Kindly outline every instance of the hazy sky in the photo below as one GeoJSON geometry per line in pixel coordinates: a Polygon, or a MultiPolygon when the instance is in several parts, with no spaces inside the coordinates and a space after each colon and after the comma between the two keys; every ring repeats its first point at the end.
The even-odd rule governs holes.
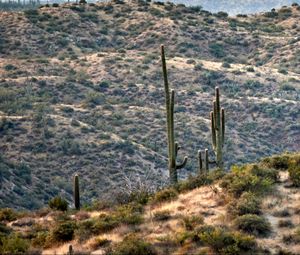
{"type": "Polygon", "coordinates": [[[250,13],[254,13],[258,12],[267,11],[273,8],[278,8],[284,5],[290,5],[295,2],[300,4],[300,0],[241,0],[186,0],[174,0],[171,2],[179,3],[183,3],[187,5],[201,5],[204,9],[212,12],[225,11],[232,15],[243,13],[245,14],[250,13]]]}

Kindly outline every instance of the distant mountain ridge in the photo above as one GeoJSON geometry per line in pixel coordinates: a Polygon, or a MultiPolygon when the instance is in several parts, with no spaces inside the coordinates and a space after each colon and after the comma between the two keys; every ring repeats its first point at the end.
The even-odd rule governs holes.
{"type": "Polygon", "coordinates": [[[293,3],[300,3],[300,0],[254,0],[256,1],[250,0],[239,1],[235,0],[187,0],[175,0],[171,2],[182,3],[188,5],[201,5],[204,9],[212,12],[216,12],[223,11],[227,12],[231,15],[242,14],[251,14],[259,12],[267,11],[273,8],[279,8],[285,5],[289,6],[293,3]]]}

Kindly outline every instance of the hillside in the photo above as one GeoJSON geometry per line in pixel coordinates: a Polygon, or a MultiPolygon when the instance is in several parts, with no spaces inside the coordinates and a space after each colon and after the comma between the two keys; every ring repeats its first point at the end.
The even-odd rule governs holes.
{"type": "Polygon", "coordinates": [[[213,171],[208,174],[192,177],[172,188],[167,188],[153,194],[145,193],[136,193],[132,200],[122,204],[107,204],[107,201],[99,201],[97,205],[85,208],[80,211],[70,210],[66,212],[56,211],[46,208],[30,213],[17,213],[8,209],[0,209],[0,252],[32,252],[29,254],[68,254],[70,244],[74,254],[104,254],[109,255],[139,254],[164,255],[171,254],[300,254],[300,233],[299,224],[300,216],[299,205],[300,191],[299,187],[300,153],[297,154],[287,154],[264,159],[255,164],[232,167],[232,173],[224,174],[218,171],[213,171]]]}
{"type": "Polygon", "coordinates": [[[195,7],[185,7],[181,5],[154,3],[148,4],[142,1],[124,2],[117,0],[111,2],[83,5],[66,4],[55,7],[51,6],[24,12],[0,13],[0,112],[1,176],[0,207],[11,207],[19,209],[30,209],[43,207],[53,196],[60,195],[71,201],[72,195],[71,179],[76,171],[82,178],[82,200],[88,204],[94,199],[115,197],[120,190],[134,189],[139,185],[146,185],[151,191],[167,183],[167,146],[165,128],[164,96],[159,49],[162,42],[166,47],[171,86],[176,89],[176,133],[182,147],[182,153],[190,158],[187,167],[180,172],[181,179],[197,172],[197,150],[207,148],[211,151],[209,114],[215,86],[219,85],[221,92],[221,101],[227,112],[225,158],[227,168],[234,163],[253,162],[259,158],[287,151],[300,151],[299,105],[300,70],[299,47],[299,25],[300,7],[295,5],[264,14],[229,18],[223,12],[215,15],[195,7]]]}

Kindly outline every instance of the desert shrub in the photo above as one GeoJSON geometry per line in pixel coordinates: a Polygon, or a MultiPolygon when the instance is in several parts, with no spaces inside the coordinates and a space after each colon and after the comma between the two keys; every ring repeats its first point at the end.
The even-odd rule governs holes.
{"type": "Polygon", "coordinates": [[[11,64],[8,64],[4,66],[4,70],[8,71],[15,70],[18,68],[16,67],[15,66],[11,64]]]}
{"type": "Polygon", "coordinates": [[[257,245],[254,238],[250,236],[237,232],[230,232],[221,228],[216,228],[209,226],[204,226],[198,230],[198,235],[201,241],[212,249],[219,254],[237,254],[235,255],[242,254],[254,254],[257,250],[257,245]]]}
{"type": "Polygon", "coordinates": [[[282,155],[278,156],[275,156],[266,158],[262,160],[262,163],[267,166],[267,167],[272,168],[279,170],[287,170],[289,166],[289,160],[290,156],[288,155],[282,155]]]}
{"type": "Polygon", "coordinates": [[[203,69],[203,64],[201,63],[197,63],[196,65],[195,63],[194,69],[195,71],[199,71],[203,69]]]}
{"type": "Polygon", "coordinates": [[[245,165],[240,167],[238,166],[233,166],[231,172],[224,177],[220,183],[221,187],[236,197],[238,197],[244,192],[252,192],[256,194],[262,194],[270,191],[271,185],[275,182],[270,178],[263,178],[257,175],[252,172],[255,166],[251,165],[245,165]]]}
{"type": "Polygon", "coordinates": [[[295,87],[287,82],[284,83],[280,85],[280,90],[287,91],[295,91],[296,90],[295,87]]]}
{"type": "Polygon", "coordinates": [[[221,58],[225,56],[224,46],[222,44],[218,43],[211,43],[209,46],[210,53],[217,58],[221,58]]]}
{"type": "Polygon", "coordinates": [[[227,18],[228,17],[228,13],[221,11],[215,14],[215,16],[219,18],[227,18]]]}
{"type": "Polygon", "coordinates": [[[251,234],[258,236],[267,236],[271,231],[271,226],[268,220],[260,216],[252,214],[248,214],[237,217],[235,221],[235,225],[238,229],[251,234]]]}
{"type": "Polygon", "coordinates": [[[18,215],[13,209],[9,208],[2,208],[4,209],[0,209],[0,222],[10,222],[16,220],[18,215]]]}
{"type": "Polygon", "coordinates": [[[186,230],[190,231],[193,230],[200,225],[202,225],[204,222],[204,218],[200,215],[194,215],[190,216],[185,216],[182,218],[182,222],[186,230]]]}
{"type": "Polygon", "coordinates": [[[76,223],[72,221],[68,221],[60,223],[53,228],[50,234],[51,240],[58,242],[65,241],[69,241],[73,239],[74,234],[76,227],[76,223]]]}
{"type": "Polygon", "coordinates": [[[231,67],[230,63],[226,62],[223,62],[222,67],[226,68],[230,68],[231,67]]]}
{"type": "Polygon", "coordinates": [[[124,205],[118,207],[116,210],[115,217],[121,222],[127,224],[133,225],[142,223],[143,219],[141,214],[143,210],[142,206],[139,204],[132,203],[124,205]]]}
{"type": "Polygon", "coordinates": [[[277,182],[279,178],[279,176],[278,171],[277,171],[273,169],[261,167],[257,165],[252,165],[251,169],[251,173],[261,178],[271,180],[273,182],[277,182]]]}
{"type": "Polygon", "coordinates": [[[110,242],[111,241],[105,238],[97,238],[90,244],[92,245],[90,245],[93,250],[99,249],[101,247],[108,245],[110,242]]]}
{"type": "Polygon", "coordinates": [[[109,231],[113,229],[119,225],[119,219],[113,215],[101,214],[93,224],[92,226],[93,232],[98,234],[103,233],[109,231]]]}
{"type": "Polygon", "coordinates": [[[170,219],[171,215],[170,217],[170,211],[168,210],[164,210],[162,211],[158,211],[154,213],[154,215],[153,219],[156,221],[165,221],[169,219],[170,219]]]}
{"type": "Polygon", "coordinates": [[[299,244],[300,242],[300,229],[299,227],[293,232],[295,233],[290,233],[283,236],[283,242],[286,244],[292,244],[290,243],[299,244]]]}
{"type": "Polygon", "coordinates": [[[3,254],[23,254],[27,252],[30,246],[28,241],[22,238],[15,234],[12,234],[6,237],[2,238],[1,237],[0,243],[2,243],[2,247],[0,244],[0,253],[3,254]]]}
{"type": "Polygon", "coordinates": [[[131,235],[126,236],[123,241],[116,245],[111,252],[107,253],[110,255],[142,255],[140,254],[147,255],[153,255],[157,254],[153,247],[150,243],[145,242],[144,240],[140,238],[135,235],[131,234],[131,235]]]}
{"type": "Polygon", "coordinates": [[[294,225],[291,220],[279,220],[278,225],[279,228],[293,228],[294,226],[294,225]]]}
{"type": "Polygon", "coordinates": [[[67,211],[68,207],[68,202],[64,199],[58,196],[57,196],[53,198],[48,202],[48,204],[51,209],[63,211],[67,211]]]}
{"type": "Polygon", "coordinates": [[[298,162],[293,165],[291,165],[288,170],[289,172],[290,178],[294,186],[299,187],[300,187],[300,162],[298,162]]]}
{"type": "Polygon", "coordinates": [[[278,73],[280,73],[285,75],[289,74],[288,73],[287,69],[283,68],[279,68],[281,69],[278,69],[278,73]]]}
{"type": "Polygon", "coordinates": [[[287,217],[291,216],[291,214],[288,208],[282,208],[284,209],[276,210],[273,214],[273,216],[278,217],[287,217]]]}
{"type": "Polygon", "coordinates": [[[261,205],[261,200],[254,194],[250,192],[244,192],[239,199],[231,202],[228,206],[228,212],[233,215],[237,215],[254,214],[260,214],[261,212],[261,208],[260,203],[261,205]]]}
{"type": "Polygon", "coordinates": [[[166,189],[161,190],[157,192],[156,192],[152,199],[152,203],[160,203],[173,200],[177,198],[178,196],[178,195],[177,191],[173,188],[168,188],[166,189]]]}
{"type": "Polygon", "coordinates": [[[70,138],[64,138],[60,141],[59,146],[59,147],[63,154],[68,155],[79,155],[83,152],[82,151],[80,147],[80,144],[76,141],[70,138]]]}
{"type": "Polygon", "coordinates": [[[255,72],[254,68],[250,66],[251,67],[247,67],[246,70],[248,72],[255,72]]]}
{"type": "Polygon", "coordinates": [[[183,192],[187,191],[192,190],[199,187],[213,183],[211,179],[209,179],[208,175],[197,175],[195,176],[189,176],[187,180],[182,181],[178,183],[175,187],[178,192],[183,192]]]}

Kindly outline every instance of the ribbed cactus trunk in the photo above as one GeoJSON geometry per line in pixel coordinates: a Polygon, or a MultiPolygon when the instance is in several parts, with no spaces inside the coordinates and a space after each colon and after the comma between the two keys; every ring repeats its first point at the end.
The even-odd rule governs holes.
{"type": "Polygon", "coordinates": [[[211,123],[212,143],[214,152],[215,152],[216,158],[216,163],[219,168],[223,170],[224,168],[223,156],[223,152],[222,150],[224,145],[225,127],[225,112],[223,108],[221,110],[220,105],[220,94],[219,89],[220,88],[216,87],[215,92],[215,99],[213,102],[213,111],[210,113],[211,123]]]}
{"type": "Polygon", "coordinates": [[[176,160],[180,147],[176,141],[175,143],[174,124],[174,109],[175,91],[171,89],[171,94],[169,88],[168,78],[165,55],[164,47],[162,44],[161,48],[161,52],[162,68],[164,81],[165,95],[165,101],[167,120],[167,127],[168,149],[168,158],[169,162],[168,164],[170,181],[171,185],[178,183],[178,177],[177,170],[182,168],[186,165],[187,161],[187,157],[186,156],[181,164],[177,164],[176,160]]]}
{"type": "Polygon", "coordinates": [[[79,183],[79,176],[76,174],[74,178],[74,201],[75,209],[78,210],[80,209],[80,198],[79,183]]]}
{"type": "Polygon", "coordinates": [[[205,149],[204,154],[204,159],[202,156],[202,151],[200,150],[198,150],[198,156],[199,172],[200,174],[204,174],[209,172],[209,156],[208,149],[205,149]]]}

